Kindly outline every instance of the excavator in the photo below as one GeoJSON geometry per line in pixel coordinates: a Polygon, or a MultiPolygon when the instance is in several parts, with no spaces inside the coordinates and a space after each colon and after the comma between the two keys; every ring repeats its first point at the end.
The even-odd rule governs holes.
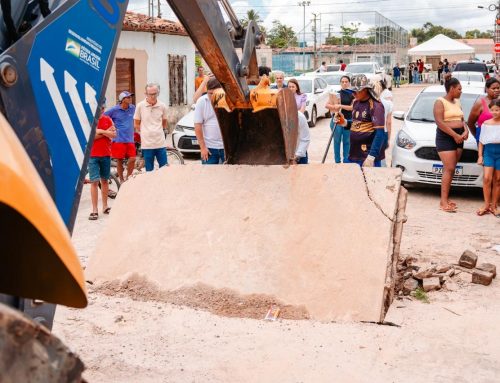
{"type": "MultiPolygon", "coordinates": [[[[85,278],[70,236],[75,222],[94,133],[97,108],[104,96],[129,0],[71,0],[51,2],[52,13],[42,18],[37,0],[12,1],[11,17],[17,30],[23,26],[21,37],[14,42],[5,27],[0,32],[0,230],[2,237],[0,266],[0,301],[27,314],[44,326],[37,326],[32,340],[52,324],[56,304],[83,309],[87,304],[85,280],[121,278],[131,272],[142,273],[153,282],[172,290],[186,283],[208,283],[217,288],[241,288],[241,295],[265,292],[293,305],[303,305],[315,319],[338,317],[338,311],[321,307],[319,294],[343,295],[337,281],[324,287],[316,273],[338,276],[347,272],[342,258],[336,271],[328,248],[339,240],[341,250],[348,255],[351,242],[359,253],[366,250],[348,230],[349,203],[342,207],[336,185],[348,187],[344,193],[360,192],[362,202],[370,205],[360,216],[372,219],[371,224],[386,230],[381,238],[367,237],[371,245],[382,249],[371,253],[373,268],[368,267],[364,276],[380,282],[376,305],[367,317],[382,319],[392,298],[391,284],[398,252],[405,198],[400,187],[400,177],[393,171],[385,172],[381,177],[353,166],[341,169],[330,166],[293,167],[297,141],[298,113],[294,97],[290,90],[271,90],[268,77],[259,78],[256,51],[265,38],[253,20],[244,29],[227,0],[167,0],[224,90],[215,96],[214,106],[224,142],[227,163],[219,167],[172,167],[128,181],[120,191],[104,235],[109,237],[90,260],[85,278]],[[188,190],[201,205],[212,179],[224,196],[205,216],[210,219],[236,201],[233,211],[221,219],[220,231],[212,230],[200,239],[200,245],[221,253],[214,263],[199,259],[199,248],[192,251],[194,266],[174,264],[156,267],[164,255],[147,250],[148,261],[133,258],[145,253],[131,254],[139,243],[129,243],[119,238],[119,220],[130,214],[146,214],[145,210],[166,211],[173,217],[192,208],[184,199],[175,197],[188,190]],[[138,212],[125,210],[127,199],[154,201],[143,196],[159,186],[166,189],[180,187],[166,206],[137,206],[138,212]],[[301,251],[311,245],[327,258],[310,260],[317,266],[308,271],[301,251]],[[316,227],[326,223],[325,213],[335,215],[344,224],[340,230],[316,227]],[[239,235],[244,246],[235,246],[228,232],[239,235]],[[308,189],[315,192],[314,202],[303,201],[308,189]],[[255,266],[254,270],[237,272],[247,261],[255,266]],[[230,277],[216,270],[217,266],[231,270],[230,277]],[[199,281],[204,269],[211,278],[199,281]],[[130,270],[124,257],[136,263],[130,270]],[[261,271],[266,274],[265,283],[258,277],[261,271]],[[311,234],[302,236],[306,224],[311,234]],[[241,283],[241,275],[247,274],[248,281],[241,283]],[[256,223],[249,230],[247,224],[254,219],[256,223]],[[322,261],[328,271],[320,271],[322,261]]],[[[30,353],[12,352],[19,344],[19,331],[12,330],[21,319],[0,305],[0,352],[30,358],[30,353]]],[[[366,293],[352,310],[352,296],[339,297],[339,311],[355,319],[363,319],[362,307],[375,295],[366,293]]],[[[0,357],[0,381],[32,381],[25,375],[10,378],[23,363],[6,365],[0,357]]],[[[80,364],[71,359],[65,373],[78,381],[80,364]]],[[[174,224],[177,231],[206,220],[179,219],[174,224]]],[[[173,256],[186,249],[173,240],[168,245],[181,246],[168,251],[173,256]]],[[[154,216],[147,219],[161,221],[161,217],[154,216]]],[[[36,381],[49,381],[43,377],[36,381]]]]}

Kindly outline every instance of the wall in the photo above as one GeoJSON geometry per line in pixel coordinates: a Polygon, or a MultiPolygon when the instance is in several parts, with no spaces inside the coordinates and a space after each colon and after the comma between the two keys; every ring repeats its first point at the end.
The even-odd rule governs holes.
{"type": "MultiPolygon", "coordinates": [[[[195,64],[195,47],[189,37],[145,32],[123,31],[119,40],[116,58],[135,58],[135,87],[138,101],[142,101],[146,82],[157,82],[161,89],[159,99],[168,105],[169,100],[168,55],[186,55],[187,75],[187,105],[169,108],[169,127],[171,131],[179,119],[189,111],[194,92],[195,64]]],[[[114,64],[106,93],[106,97],[109,105],[116,104],[116,69],[114,64]]]]}

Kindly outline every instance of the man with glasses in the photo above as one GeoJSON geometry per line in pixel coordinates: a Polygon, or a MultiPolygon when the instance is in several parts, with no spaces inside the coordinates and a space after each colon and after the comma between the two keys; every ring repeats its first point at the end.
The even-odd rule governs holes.
{"type": "Polygon", "coordinates": [[[154,160],[157,160],[159,167],[165,166],[168,162],[166,148],[166,139],[164,131],[167,129],[167,108],[165,104],[158,99],[160,88],[158,84],[154,83],[150,83],[146,85],[145,91],[146,99],[138,103],[134,117],[134,127],[136,131],[140,133],[141,139],[141,148],[145,163],[145,167],[147,172],[154,170],[154,160]]]}
{"type": "Polygon", "coordinates": [[[127,91],[124,91],[119,94],[118,99],[119,103],[104,113],[112,119],[117,131],[117,136],[113,140],[111,150],[113,158],[117,159],[117,171],[121,182],[127,179],[133,172],[135,164],[136,150],[134,140],[134,127],[133,118],[135,110],[135,107],[132,103],[132,97],[134,94],[127,91]],[[124,177],[124,166],[123,161],[128,157],[127,166],[127,177],[124,177]]]}
{"type": "Polygon", "coordinates": [[[194,121],[195,133],[200,146],[202,164],[221,164],[225,161],[224,152],[224,146],[220,129],[216,115],[212,104],[214,90],[221,88],[221,85],[217,79],[213,77],[207,82],[207,93],[199,98],[196,103],[194,117],[194,121]]]}

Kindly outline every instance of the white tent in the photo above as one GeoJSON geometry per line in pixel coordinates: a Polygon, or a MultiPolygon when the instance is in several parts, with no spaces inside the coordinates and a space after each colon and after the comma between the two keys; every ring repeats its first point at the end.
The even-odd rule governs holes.
{"type": "Polygon", "coordinates": [[[475,52],[475,49],[463,43],[454,40],[442,34],[440,34],[427,41],[415,47],[408,50],[408,54],[412,56],[450,55],[459,54],[471,54],[475,52]]]}

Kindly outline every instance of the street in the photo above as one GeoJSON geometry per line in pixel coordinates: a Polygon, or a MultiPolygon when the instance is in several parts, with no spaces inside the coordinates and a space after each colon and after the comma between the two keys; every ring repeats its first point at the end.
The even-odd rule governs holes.
{"type": "MultiPolygon", "coordinates": [[[[500,375],[500,348],[497,341],[500,337],[500,284],[497,277],[490,286],[477,285],[461,280],[456,291],[441,290],[428,293],[430,304],[406,296],[395,299],[385,320],[394,326],[365,323],[324,323],[306,320],[266,322],[252,319],[223,317],[188,307],[158,301],[134,300],[121,292],[117,294],[96,290],[88,283],[89,306],[82,310],[58,306],[53,332],[80,356],[86,366],[85,378],[90,382],[269,382],[273,381],[294,382],[495,382],[500,375]]],[[[479,218],[475,212],[482,202],[481,190],[453,192],[453,198],[459,207],[456,215],[439,211],[439,189],[410,187],[406,212],[408,220],[403,229],[401,257],[414,257],[421,263],[456,263],[464,250],[470,249],[479,256],[480,261],[500,265],[500,220],[490,214],[479,218]]],[[[100,213],[98,221],[89,221],[90,203],[89,186],[85,184],[72,240],[84,266],[92,252],[103,228],[108,218],[100,213]]],[[[323,118],[311,129],[310,162],[321,162],[330,134],[329,119],[323,118]]],[[[422,86],[406,86],[393,90],[395,110],[406,110],[422,86]]],[[[127,236],[132,225],[148,222],[123,222],[123,235],[127,236]]],[[[402,122],[393,120],[393,138],[402,122]]],[[[353,262],[352,272],[363,266],[353,262]]],[[[186,159],[187,166],[200,160],[186,159]]],[[[167,198],[169,190],[157,190],[167,198]]],[[[333,162],[331,146],[327,161],[333,162]]],[[[165,240],[176,240],[165,233],[165,240]]]]}

